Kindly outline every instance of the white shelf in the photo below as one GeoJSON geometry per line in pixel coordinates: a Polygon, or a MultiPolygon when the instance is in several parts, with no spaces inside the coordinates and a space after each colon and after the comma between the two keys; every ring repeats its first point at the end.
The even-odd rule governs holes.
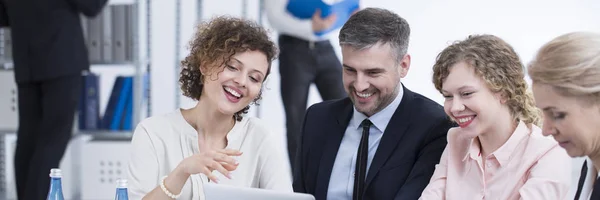
{"type": "Polygon", "coordinates": [[[135,4],[136,1],[134,0],[109,0],[108,3],[108,5],[130,5],[135,4]]]}
{"type": "Polygon", "coordinates": [[[91,64],[91,68],[135,68],[135,65],[133,64],[123,63],[125,64],[91,64]]]}
{"type": "MultiPolygon", "coordinates": [[[[91,64],[91,68],[115,68],[126,69],[129,71],[134,71],[136,66],[134,64],[128,63],[108,64],[109,63],[105,64],[91,64]]],[[[8,70],[12,70],[14,67],[14,65],[12,61],[8,61],[2,60],[0,58],[0,71],[1,69],[8,70]]]]}
{"type": "Polygon", "coordinates": [[[133,133],[132,131],[124,130],[113,131],[111,130],[78,130],[77,133],[78,134],[91,136],[91,140],[104,141],[130,141],[132,137],[133,133]]]}
{"type": "MultiPolygon", "coordinates": [[[[100,74],[105,76],[108,77],[114,76],[113,78],[119,75],[121,75],[134,76],[136,72],[136,66],[132,64],[92,64],[90,68],[91,72],[100,74]]],[[[113,81],[112,77],[110,81],[113,81]]]]}

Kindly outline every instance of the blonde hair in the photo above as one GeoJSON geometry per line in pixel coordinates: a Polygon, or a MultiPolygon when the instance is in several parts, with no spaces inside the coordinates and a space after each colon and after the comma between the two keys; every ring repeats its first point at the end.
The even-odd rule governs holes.
{"type": "Polygon", "coordinates": [[[507,99],[506,104],[515,121],[522,121],[528,124],[533,124],[537,125],[540,123],[541,113],[539,109],[535,107],[533,96],[529,90],[524,78],[524,67],[519,57],[511,46],[497,36],[489,35],[471,35],[466,39],[455,43],[447,47],[437,56],[436,61],[433,67],[433,82],[437,90],[441,93],[443,83],[448,76],[451,67],[455,64],[463,61],[472,67],[477,75],[481,77],[492,92],[502,94],[507,99]]]}
{"type": "Polygon", "coordinates": [[[541,83],[550,85],[560,94],[566,96],[581,97],[586,103],[594,103],[600,101],[600,34],[588,32],[574,32],[562,35],[554,39],[542,46],[535,58],[528,66],[528,73],[534,83],[541,83]]]}

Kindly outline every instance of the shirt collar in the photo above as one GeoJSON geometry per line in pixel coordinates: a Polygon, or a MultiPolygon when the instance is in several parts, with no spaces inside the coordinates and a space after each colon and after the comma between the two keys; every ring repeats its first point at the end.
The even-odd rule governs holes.
{"type": "MultiPolygon", "coordinates": [[[[233,148],[238,149],[241,147],[242,133],[239,129],[241,129],[248,125],[249,116],[245,116],[241,121],[234,120],[234,125],[230,131],[226,134],[227,142],[227,148],[233,148]]],[[[182,109],[176,109],[175,114],[179,119],[179,125],[176,127],[181,127],[180,131],[188,137],[194,138],[197,142],[198,134],[197,130],[188,123],[183,116],[182,109]]]]}
{"type": "MultiPolygon", "coordinates": [[[[518,144],[521,143],[522,139],[531,133],[531,131],[527,125],[524,122],[520,121],[512,135],[509,138],[502,146],[490,155],[496,158],[501,167],[505,165],[509,162],[512,155],[518,144]]],[[[480,156],[480,144],[477,137],[472,139],[467,152],[463,159],[464,162],[469,156],[471,159],[475,159],[480,156]]]]}
{"type": "Polygon", "coordinates": [[[475,160],[481,155],[480,152],[480,145],[479,141],[477,137],[476,137],[472,139],[471,140],[469,144],[465,155],[462,160],[463,162],[466,161],[467,158],[471,158],[471,159],[475,160]]]}
{"type": "Polygon", "coordinates": [[[517,127],[513,133],[505,143],[500,148],[496,150],[493,154],[499,162],[500,166],[504,166],[505,165],[509,162],[511,157],[513,153],[516,148],[527,135],[529,135],[530,131],[530,130],[524,122],[520,121],[517,127]]]}
{"type": "MultiPolygon", "coordinates": [[[[399,91],[397,95],[393,101],[387,106],[382,110],[369,117],[370,120],[377,129],[383,133],[396,110],[401,102],[403,95],[403,88],[402,84],[399,84],[399,91]]],[[[361,124],[364,119],[367,119],[367,116],[362,113],[358,111],[353,106],[353,114],[350,125],[356,129],[359,129],[361,124]]]]}

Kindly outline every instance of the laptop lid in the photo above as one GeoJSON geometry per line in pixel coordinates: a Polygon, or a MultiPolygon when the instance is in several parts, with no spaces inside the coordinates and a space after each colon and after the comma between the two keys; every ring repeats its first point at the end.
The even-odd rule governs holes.
{"type": "Polygon", "coordinates": [[[313,196],[308,194],[287,192],[262,189],[255,188],[239,187],[226,185],[213,183],[204,183],[204,192],[206,200],[223,200],[232,199],[255,200],[316,200],[313,196]]]}

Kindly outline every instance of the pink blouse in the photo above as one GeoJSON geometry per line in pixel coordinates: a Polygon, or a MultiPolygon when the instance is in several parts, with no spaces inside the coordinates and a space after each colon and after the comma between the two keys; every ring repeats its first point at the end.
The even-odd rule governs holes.
{"type": "Polygon", "coordinates": [[[501,147],[487,157],[481,157],[479,139],[466,138],[460,134],[460,128],[451,128],[448,133],[448,144],[442,155],[428,186],[424,190],[420,199],[426,200],[433,199],[463,200],[486,199],[510,200],[515,199],[529,199],[542,200],[565,199],[569,190],[571,181],[571,159],[561,147],[550,137],[543,137],[540,128],[534,125],[529,126],[524,123],[520,122],[513,134],[501,147]],[[485,167],[481,164],[485,158],[485,167]]]}

